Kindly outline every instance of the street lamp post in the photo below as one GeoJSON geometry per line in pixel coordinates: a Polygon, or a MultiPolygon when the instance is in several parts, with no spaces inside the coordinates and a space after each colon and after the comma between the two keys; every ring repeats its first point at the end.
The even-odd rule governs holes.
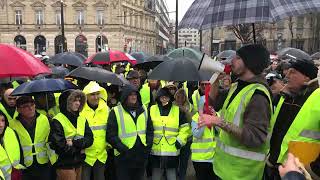
{"type": "Polygon", "coordinates": [[[62,51],[63,54],[65,48],[64,46],[65,44],[65,39],[64,24],[64,12],[63,7],[64,3],[63,5],[63,0],[60,0],[61,6],[61,28],[62,42],[61,40],[62,44],[61,43],[62,51]]]}
{"type": "Polygon", "coordinates": [[[175,30],[175,47],[177,50],[178,46],[178,0],[176,0],[176,15],[175,30]]]}

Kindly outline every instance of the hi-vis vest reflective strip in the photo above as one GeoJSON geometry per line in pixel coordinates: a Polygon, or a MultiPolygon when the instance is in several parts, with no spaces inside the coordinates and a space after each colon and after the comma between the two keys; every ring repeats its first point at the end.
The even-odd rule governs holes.
{"type": "Polygon", "coordinates": [[[9,126],[10,126],[13,120],[16,119],[17,115],[18,117],[18,113],[16,110],[15,112],[13,116],[14,117],[11,117],[5,108],[2,104],[1,102],[0,105],[0,111],[2,111],[6,116],[8,120],[9,124],[9,126]]]}
{"type": "MultiPolygon", "coordinates": [[[[216,153],[214,158],[216,162],[225,162],[223,163],[214,163],[214,170],[217,175],[222,179],[233,179],[237,176],[237,179],[250,180],[261,179],[262,177],[265,164],[264,161],[269,148],[268,141],[264,144],[257,148],[249,148],[244,145],[238,140],[233,137],[233,136],[222,130],[217,141],[216,153]]],[[[237,126],[242,127],[243,125],[243,114],[253,95],[256,90],[259,90],[266,94],[270,103],[270,114],[272,114],[272,105],[271,96],[269,92],[266,87],[260,84],[252,84],[248,85],[241,90],[229,105],[230,98],[237,88],[237,84],[233,84],[224,103],[221,113],[221,115],[227,122],[232,123],[237,126]]],[[[273,127],[273,123],[271,120],[270,124],[270,128],[268,130],[269,134],[272,132],[271,127],[273,127]]]]}
{"type": "MultiPolygon", "coordinates": [[[[141,141],[144,146],[147,146],[146,141],[146,130],[148,117],[147,110],[148,109],[143,106],[144,112],[137,117],[137,122],[135,123],[129,113],[124,110],[122,106],[123,105],[119,105],[114,108],[114,111],[117,119],[118,129],[118,135],[122,143],[128,147],[130,150],[134,145],[136,141],[138,135],[139,136],[141,141]]],[[[120,154],[116,149],[115,151],[115,155],[117,156],[120,154]]]]}
{"type": "Polygon", "coordinates": [[[100,99],[99,102],[97,109],[94,110],[89,107],[87,103],[85,104],[83,109],[80,115],[86,118],[91,129],[93,134],[94,139],[93,143],[90,147],[85,149],[85,151],[86,157],[85,162],[91,166],[93,166],[96,161],[98,160],[103,163],[105,163],[107,159],[107,152],[106,148],[107,146],[106,139],[106,135],[107,121],[109,112],[109,108],[104,100],[100,99]]]}
{"type": "MultiPolygon", "coordinates": [[[[288,148],[289,142],[292,141],[311,142],[316,143],[320,143],[320,122],[319,118],[320,110],[320,90],[319,88],[313,92],[308,98],[299,111],[287,132],[282,142],[281,146],[281,150],[278,158],[278,162],[281,163],[287,158],[288,148]]],[[[274,119],[276,119],[281,109],[284,100],[283,96],[277,105],[276,110],[274,115],[274,119]]]]}
{"type": "Polygon", "coordinates": [[[50,127],[49,122],[46,116],[40,114],[37,118],[36,121],[34,140],[32,141],[28,132],[21,123],[21,122],[17,120],[13,121],[12,126],[12,128],[17,132],[22,147],[24,158],[24,164],[28,167],[32,165],[33,163],[33,156],[36,156],[37,161],[39,164],[43,164],[48,163],[49,159],[47,153],[47,149],[46,145],[50,130],[50,127]],[[35,151],[34,153],[33,151],[33,147],[35,151]]]}
{"type": "Polygon", "coordinates": [[[153,123],[154,131],[154,136],[153,145],[152,149],[151,154],[159,156],[178,156],[180,152],[175,148],[175,142],[178,141],[181,145],[185,145],[187,138],[190,134],[190,128],[188,123],[184,124],[179,127],[179,106],[172,105],[171,109],[168,116],[161,116],[158,105],[153,105],[150,109],[150,115],[153,123]]]}
{"type": "MultiPolygon", "coordinates": [[[[214,139],[215,134],[214,133],[214,128],[209,129],[208,127],[205,127],[203,134],[201,138],[197,138],[193,137],[193,140],[191,146],[191,150],[192,154],[191,155],[191,160],[195,162],[208,162],[212,163],[215,151],[214,150],[216,146],[216,142],[214,139]]],[[[198,121],[199,115],[198,113],[194,115],[192,119],[197,123],[198,121]]]]}
{"type": "Polygon", "coordinates": [[[77,123],[77,128],[75,128],[69,120],[64,114],[60,113],[59,113],[52,119],[59,121],[63,128],[65,137],[67,139],[75,140],[80,139],[84,137],[85,127],[86,120],[85,117],[81,116],[78,116],[77,123]]]}
{"type": "Polygon", "coordinates": [[[14,131],[9,127],[7,127],[4,133],[3,140],[3,145],[0,144],[0,170],[3,174],[3,178],[8,179],[10,179],[11,176],[12,166],[16,168],[17,169],[21,169],[24,167],[18,163],[20,163],[20,150],[19,143],[14,131]]]}
{"type": "Polygon", "coordinates": [[[192,96],[192,98],[194,109],[197,109],[195,110],[199,111],[199,107],[198,107],[200,100],[201,96],[200,98],[199,90],[198,90],[194,91],[194,92],[192,96]]]}
{"type": "Polygon", "coordinates": [[[147,108],[151,100],[149,99],[151,98],[150,95],[150,88],[148,83],[144,84],[140,90],[142,104],[146,106],[147,108]]]}

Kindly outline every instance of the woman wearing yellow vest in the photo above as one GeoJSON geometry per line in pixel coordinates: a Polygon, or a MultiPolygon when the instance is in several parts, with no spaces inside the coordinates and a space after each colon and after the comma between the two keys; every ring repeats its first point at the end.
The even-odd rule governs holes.
{"type": "Polygon", "coordinates": [[[22,152],[20,151],[20,147],[18,139],[15,132],[9,126],[8,120],[7,119],[5,115],[0,110],[0,173],[2,173],[2,175],[0,179],[11,179],[12,168],[20,169],[24,167],[20,164],[20,158],[23,158],[22,152]]]}
{"type": "Polygon", "coordinates": [[[221,129],[215,150],[214,162],[213,167],[215,174],[224,180],[253,180],[262,179],[266,157],[269,150],[268,134],[271,135],[273,124],[271,117],[273,111],[271,96],[271,91],[262,73],[270,62],[270,54],[264,46],[257,44],[250,44],[237,49],[237,54],[231,61],[232,73],[238,77],[237,82],[232,85],[228,92],[226,99],[222,99],[223,93],[218,91],[219,85],[217,80],[211,88],[211,92],[210,97],[213,102],[209,103],[213,106],[216,111],[219,111],[218,104],[218,99],[224,103],[220,112],[220,117],[215,114],[214,115],[202,114],[199,120],[199,127],[216,125],[221,129]]]}
{"type": "Polygon", "coordinates": [[[120,100],[121,104],[115,107],[110,111],[107,128],[107,140],[112,145],[115,150],[115,161],[117,177],[120,180],[143,180],[147,159],[151,149],[153,137],[153,132],[152,123],[146,107],[142,104],[140,95],[137,89],[133,85],[128,85],[122,89],[120,100]]]}
{"type": "Polygon", "coordinates": [[[34,101],[31,96],[20,96],[16,102],[17,110],[19,114],[15,120],[9,125],[17,132],[22,149],[24,158],[24,164],[26,167],[26,169],[22,171],[22,179],[51,179],[50,156],[54,154],[48,146],[48,138],[50,130],[50,125],[47,117],[36,112],[35,107],[34,101]]]}
{"type": "Polygon", "coordinates": [[[80,115],[86,118],[92,131],[94,138],[93,145],[86,149],[85,150],[86,158],[83,166],[82,167],[82,180],[90,180],[92,175],[94,180],[105,180],[104,171],[105,173],[105,167],[107,159],[107,154],[106,131],[107,122],[109,111],[109,109],[106,103],[107,97],[107,93],[105,89],[101,87],[97,82],[91,81],[84,89],[83,91],[87,97],[87,101],[84,106],[83,110],[81,111],[80,115]]]}
{"type": "Polygon", "coordinates": [[[60,109],[60,113],[56,115],[51,123],[51,130],[49,138],[50,146],[54,149],[58,156],[56,163],[54,165],[56,169],[57,175],[57,180],[81,180],[81,173],[80,168],[85,159],[85,149],[89,147],[93,144],[93,134],[85,117],[79,116],[79,114],[83,107],[86,101],[86,97],[82,91],[78,90],[67,90],[62,93],[59,98],[60,109]]]}
{"type": "Polygon", "coordinates": [[[163,88],[158,91],[156,100],[157,104],[150,107],[150,114],[154,129],[154,138],[151,153],[152,175],[153,180],[160,180],[164,171],[166,172],[166,176],[168,180],[175,180],[177,176],[176,173],[179,163],[179,156],[181,147],[185,145],[188,137],[191,133],[190,126],[187,121],[185,114],[180,110],[178,106],[172,104],[173,100],[171,94],[167,88],[163,88]]]}

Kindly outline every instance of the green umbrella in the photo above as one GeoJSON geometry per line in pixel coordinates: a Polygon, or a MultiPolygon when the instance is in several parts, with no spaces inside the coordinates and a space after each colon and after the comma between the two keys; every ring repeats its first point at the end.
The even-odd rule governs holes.
{"type": "Polygon", "coordinates": [[[181,48],[179,48],[174,50],[167,54],[169,55],[166,56],[173,58],[178,58],[187,57],[191,59],[196,60],[200,62],[203,56],[203,53],[200,52],[194,49],[183,47],[181,48]]]}

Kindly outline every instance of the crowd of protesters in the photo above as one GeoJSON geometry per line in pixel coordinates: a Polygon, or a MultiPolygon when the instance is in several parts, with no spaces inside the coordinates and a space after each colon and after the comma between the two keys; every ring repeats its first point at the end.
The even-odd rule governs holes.
{"type": "MultiPolygon", "coordinates": [[[[191,158],[198,180],[217,179],[269,179],[320,179],[320,156],[309,164],[303,165],[288,152],[289,141],[320,142],[320,91],[318,81],[314,81],[318,76],[318,66],[315,62],[303,59],[290,60],[282,59],[274,59],[270,61],[270,53],[261,45],[247,45],[238,49],[231,62],[232,74],[220,74],[219,79],[211,85],[209,81],[191,82],[183,82],[152,80],[147,78],[145,70],[132,67],[128,72],[123,64],[101,67],[126,77],[131,85],[121,86],[99,83],[82,79],[69,79],[78,85],[79,90],[68,90],[61,93],[42,93],[31,96],[12,96],[14,83],[2,83],[1,88],[0,121],[0,174],[2,179],[25,180],[46,179],[69,180],[114,180],[165,179],[169,180],[186,179],[188,162],[191,158]],[[209,98],[205,96],[206,86],[210,86],[209,98]],[[209,104],[209,112],[204,112],[205,104],[209,104]]],[[[16,81],[16,86],[22,82],[16,81]]]]}

